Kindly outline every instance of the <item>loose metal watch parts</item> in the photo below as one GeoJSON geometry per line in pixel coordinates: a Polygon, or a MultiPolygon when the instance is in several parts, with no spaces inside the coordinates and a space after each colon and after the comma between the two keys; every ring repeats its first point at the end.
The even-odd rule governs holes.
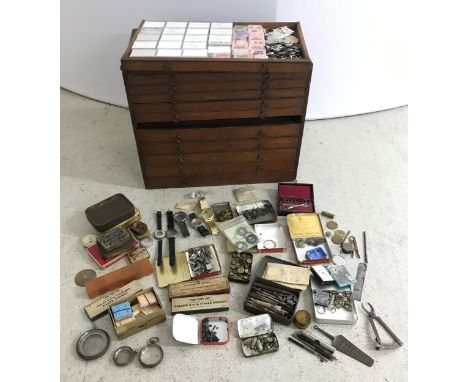
{"type": "Polygon", "coordinates": [[[232,258],[228,275],[228,279],[235,282],[248,283],[250,280],[251,271],[253,259],[253,255],[249,253],[233,253],[232,258]]]}
{"type": "Polygon", "coordinates": [[[178,233],[174,228],[174,219],[173,212],[171,211],[167,211],[167,226],[166,237],[168,238],[169,244],[169,263],[172,268],[176,265],[175,252],[175,240],[178,235],[178,233]]]}
{"type": "Polygon", "coordinates": [[[87,360],[93,360],[98,358],[105,354],[109,347],[110,343],[110,338],[109,334],[105,331],[101,329],[92,329],[83,333],[79,338],[76,344],[76,350],[78,354],[82,359],[87,360]]]}
{"type": "Polygon", "coordinates": [[[186,213],[182,211],[179,211],[174,214],[174,219],[176,223],[177,223],[181,230],[183,237],[187,237],[190,236],[187,225],[187,219],[188,217],[186,213]]]}
{"type": "MultiPolygon", "coordinates": [[[[156,343],[160,340],[156,337],[152,337],[149,341],[149,343],[140,349],[139,353],[139,361],[142,366],[146,368],[151,368],[156,366],[160,364],[163,359],[163,348],[156,343]]],[[[115,350],[113,357],[114,363],[118,366],[125,366],[129,364],[134,358],[137,353],[138,352],[128,346],[122,346],[115,350]]]]}
{"type": "Polygon", "coordinates": [[[96,273],[94,270],[90,269],[86,269],[77,273],[74,280],[76,284],[83,287],[87,282],[95,278],[96,278],[96,273]]]}

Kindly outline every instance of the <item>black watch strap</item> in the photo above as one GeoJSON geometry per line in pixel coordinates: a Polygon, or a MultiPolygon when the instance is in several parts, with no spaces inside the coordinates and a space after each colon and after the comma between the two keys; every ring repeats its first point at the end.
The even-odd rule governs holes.
{"type": "Polygon", "coordinates": [[[181,232],[184,238],[185,237],[189,237],[190,235],[187,225],[185,221],[182,222],[178,224],[180,228],[181,232]]]}
{"type": "MultiPolygon", "coordinates": [[[[157,266],[161,266],[162,264],[162,250],[163,242],[162,240],[158,240],[157,245],[157,266]]],[[[162,230],[162,215],[161,211],[157,211],[156,217],[157,229],[158,230],[162,230]]]]}
{"type": "MultiPolygon", "coordinates": [[[[168,239],[169,243],[169,263],[171,267],[175,266],[175,238],[174,237],[168,239]]],[[[168,229],[174,229],[174,216],[172,211],[167,211],[167,225],[168,229]]]]}
{"type": "Polygon", "coordinates": [[[170,238],[168,239],[169,243],[169,263],[171,267],[175,266],[175,238],[170,238]]]}
{"type": "Polygon", "coordinates": [[[162,230],[162,215],[161,211],[157,211],[156,217],[157,229],[158,230],[162,230]]]}
{"type": "Polygon", "coordinates": [[[167,225],[168,229],[174,229],[174,216],[172,211],[167,211],[167,225]]]}

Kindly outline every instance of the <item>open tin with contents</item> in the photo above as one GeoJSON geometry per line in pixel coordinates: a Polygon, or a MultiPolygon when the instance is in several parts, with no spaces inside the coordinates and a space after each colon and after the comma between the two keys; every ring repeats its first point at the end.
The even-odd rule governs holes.
{"type": "Polygon", "coordinates": [[[173,320],[173,335],[174,339],[180,342],[191,344],[218,345],[223,345],[229,342],[229,321],[227,317],[223,316],[208,316],[201,319],[188,315],[182,314],[175,314],[173,320]]]}
{"type": "Polygon", "coordinates": [[[241,345],[243,353],[245,357],[251,357],[265,354],[275,352],[279,349],[278,339],[273,331],[274,330],[272,318],[269,314],[263,314],[238,320],[237,323],[238,334],[241,339],[241,345]]]}
{"type": "Polygon", "coordinates": [[[353,294],[350,287],[339,288],[334,284],[322,286],[318,276],[312,274],[310,277],[310,285],[312,296],[313,307],[312,312],[315,322],[319,324],[339,324],[352,325],[356,323],[358,319],[356,308],[354,302],[353,294]]]}

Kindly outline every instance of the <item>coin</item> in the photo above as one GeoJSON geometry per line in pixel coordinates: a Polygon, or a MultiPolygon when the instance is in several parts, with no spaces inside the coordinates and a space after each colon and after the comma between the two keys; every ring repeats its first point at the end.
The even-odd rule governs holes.
{"type": "Polygon", "coordinates": [[[334,235],[331,239],[333,243],[338,244],[342,244],[344,240],[344,237],[340,236],[338,236],[334,235]]]}
{"type": "Polygon", "coordinates": [[[346,233],[344,231],[340,230],[336,230],[334,233],[335,236],[340,236],[345,237],[346,235],[346,233]]]}
{"type": "Polygon", "coordinates": [[[245,269],[245,268],[241,266],[241,268],[240,266],[237,270],[238,273],[244,273],[245,269]]]}
{"type": "Polygon", "coordinates": [[[85,248],[87,248],[96,244],[97,242],[97,236],[92,234],[88,234],[82,237],[82,243],[85,248]]]}
{"type": "Polygon", "coordinates": [[[90,269],[86,269],[77,273],[74,280],[77,285],[82,287],[89,281],[95,278],[96,278],[96,273],[94,270],[90,269]]]}
{"type": "Polygon", "coordinates": [[[354,249],[352,244],[348,243],[343,243],[342,245],[342,249],[344,253],[349,254],[351,254],[353,252],[353,248],[354,249]]]}
{"type": "Polygon", "coordinates": [[[338,224],[334,221],[330,221],[326,223],[327,228],[332,229],[330,230],[334,230],[338,228],[338,224]]]}

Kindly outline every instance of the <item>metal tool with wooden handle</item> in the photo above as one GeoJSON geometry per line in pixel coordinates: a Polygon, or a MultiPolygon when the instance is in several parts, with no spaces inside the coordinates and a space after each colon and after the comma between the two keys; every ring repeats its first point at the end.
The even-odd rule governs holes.
{"type": "Polygon", "coordinates": [[[331,344],[339,351],[364,364],[369,367],[373,366],[374,361],[373,359],[353,344],[347,339],[342,335],[334,336],[326,332],[322,329],[315,325],[314,324],[314,328],[319,331],[334,342],[331,344]]]}

